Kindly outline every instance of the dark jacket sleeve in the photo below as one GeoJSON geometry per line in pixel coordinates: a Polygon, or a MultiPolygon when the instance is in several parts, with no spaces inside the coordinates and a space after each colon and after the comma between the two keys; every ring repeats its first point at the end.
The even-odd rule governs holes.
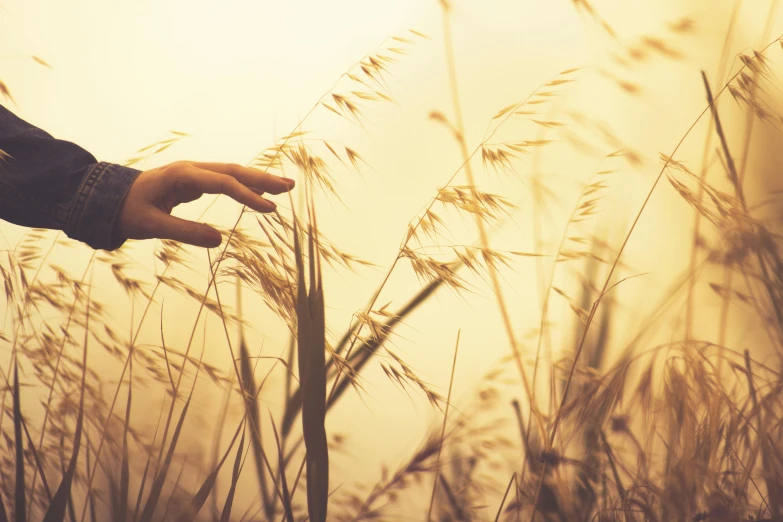
{"type": "Polygon", "coordinates": [[[62,230],[70,237],[84,242],[96,249],[115,250],[126,240],[116,234],[115,223],[124,199],[140,171],[108,162],[98,162],[92,154],[73,143],[56,139],[42,130],[22,120],[0,105],[0,219],[24,226],[62,230]]]}

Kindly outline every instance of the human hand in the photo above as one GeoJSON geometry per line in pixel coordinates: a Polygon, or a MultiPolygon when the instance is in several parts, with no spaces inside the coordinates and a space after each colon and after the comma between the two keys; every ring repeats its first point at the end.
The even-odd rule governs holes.
{"type": "Polygon", "coordinates": [[[222,236],[217,230],[205,224],[185,220],[170,215],[173,208],[180,204],[196,200],[204,194],[224,194],[254,210],[261,212],[272,212],[277,207],[274,203],[262,197],[263,193],[278,194],[290,191],[294,186],[294,180],[268,174],[256,169],[243,167],[238,164],[178,161],[161,167],[141,172],[129,191],[118,216],[117,231],[124,239],[149,239],[154,238],[169,239],[207,248],[218,247],[222,241],[222,236]]]}

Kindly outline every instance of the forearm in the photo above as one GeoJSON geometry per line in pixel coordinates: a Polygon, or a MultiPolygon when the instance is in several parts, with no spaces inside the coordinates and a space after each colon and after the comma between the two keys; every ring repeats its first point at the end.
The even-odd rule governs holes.
{"type": "Polygon", "coordinates": [[[140,171],[115,164],[97,161],[93,155],[73,143],[56,139],[42,130],[22,120],[0,105],[0,149],[9,156],[0,161],[0,219],[24,226],[63,230],[70,237],[84,242],[95,248],[111,250],[119,247],[125,240],[116,234],[115,221],[127,193],[140,171]]]}

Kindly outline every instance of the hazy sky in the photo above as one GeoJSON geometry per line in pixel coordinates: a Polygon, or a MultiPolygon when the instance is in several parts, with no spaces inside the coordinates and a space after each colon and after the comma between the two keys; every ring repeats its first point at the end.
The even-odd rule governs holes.
{"type": "MultiPolygon", "coordinates": [[[[341,140],[362,152],[371,165],[360,178],[347,172],[338,182],[343,203],[321,200],[319,222],[328,236],[347,251],[379,263],[380,269],[331,276],[327,292],[335,334],[343,332],[352,312],[365,305],[394,256],[407,224],[461,163],[458,150],[443,128],[426,120],[432,109],[452,116],[443,53],[440,9],[436,0],[223,1],[189,0],[106,1],[4,0],[0,6],[0,78],[9,86],[16,102],[10,109],[56,136],[83,145],[101,160],[121,162],[171,129],[193,134],[144,166],[151,167],[179,159],[244,162],[288,132],[345,70],[388,38],[414,28],[433,37],[419,42],[387,78],[399,102],[370,109],[365,129],[348,126],[320,114],[305,126],[322,138],[341,140]],[[29,56],[38,55],[52,66],[51,70],[35,63],[29,56]]],[[[563,69],[584,66],[611,68],[612,43],[567,0],[484,0],[455,2],[453,18],[459,78],[469,144],[481,141],[489,119],[501,108],[518,101],[563,69]]],[[[700,32],[680,43],[686,58],[673,67],[654,62],[633,73],[651,86],[640,103],[607,86],[569,89],[579,110],[599,112],[623,135],[649,146],[643,152],[655,160],[658,149],[668,151],[702,108],[704,96],[697,81],[699,67],[715,68],[730,1],[594,2],[616,27],[623,45],[644,34],[665,31],[667,22],[686,16],[694,17],[700,32]]],[[[463,327],[463,353],[456,376],[456,396],[469,398],[480,372],[509,352],[491,293],[483,286],[465,300],[446,293],[430,304],[405,328],[397,346],[431,384],[445,393],[457,327],[463,327]]],[[[353,398],[329,419],[333,431],[359,430],[350,456],[394,460],[406,456],[435,415],[418,396],[411,402],[375,369],[367,373],[368,393],[363,402],[353,398]]],[[[520,162],[521,181],[481,172],[481,181],[522,207],[522,211],[497,239],[510,249],[531,251],[535,245],[530,229],[530,162],[520,162]]],[[[542,173],[563,180],[557,187],[561,202],[547,222],[555,227],[544,238],[551,253],[578,190],[596,164],[569,153],[543,160],[542,173]]],[[[537,325],[540,307],[534,261],[525,261],[504,275],[520,339],[537,325]]],[[[751,46],[768,3],[760,10],[748,9],[743,20],[745,39],[738,40],[738,51],[751,46]]],[[[409,272],[394,281],[385,299],[400,304],[419,286],[409,272]]],[[[682,227],[629,248],[643,253],[686,236],[682,227]]],[[[279,326],[263,327],[265,346],[278,353],[284,349],[285,332],[279,326]]],[[[626,204],[629,208],[643,193],[648,179],[630,172],[626,204]]],[[[208,217],[216,222],[232,222],[238,209],[223,201],[208,217]]],[[[152,243],[132,247],[142,263],[149,262],[152,243]]],[[[683,207],[669,213],[666,201],[660,202],[661,215],[675,220],[687,211],[683,207]]],[[[542,129],[525,126],[519,139],[536,139],[542,129]]],[[[364,465],[355,477],[378,475],[378,466],[364,465]]],[[[203,206],[182,209],[183,216],[196,216],[203,206]]],[[[454,230],[465,237],[473,223],[466,222],[454,230]]],[[[4,224],[1,229],[13,238],[20,230],[4,224]]],[[[186,320],[193,311],[182,309],[171,313],[186,320]]],[[[649,231],[657,222],[643,222],[639,228],[649,231]]],[[[562,302],[558,317],[570,317],[562,302]]],[[[172,330],[173,342],[187,334],[172,330]]]]}

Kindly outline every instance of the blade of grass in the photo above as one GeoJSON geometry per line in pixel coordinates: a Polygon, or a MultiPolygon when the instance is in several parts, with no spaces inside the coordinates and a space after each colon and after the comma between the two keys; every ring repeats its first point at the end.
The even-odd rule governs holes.
{"type": "Polygon", "coordinates": [[[170,508],[171,508],[172,500],[178,488],[185,468],[187,464],[187,456],[186,456],[181,467],[176,479],[173,485],[167,501],[165,507],[161,520],[169,520],[168,515],[170,508]]]}
{"type": "Polygon", "coordinates": [[[22,426],[20,402],[20,393],[18,375],[18,360],[14,361],[13,406],[14,431],[15,451],[15,468],[16,472],[15,491],[15,503],[14,514],[16,522],[25,522],[26,518],[25,485],[25,473],[24,450],[22,435],[22,426]]]}
{"type": "Polygon", "coordinates": [[[162,300],[161,304],[160,319],[160,330],[161,346],[163,351],[165,363],[170,385],[171,385],[172,392],[176,390],[176,387],[171,370],[171,365],[169,361],[168,352],[165,341],[163,326],[164,325],[163,316],[164,304],[162,300]]]}
{"type": "Polygon", "coordinates": [[[232,481],[223,509],[220,520],[220,522],[230,522],[230,514],[240,472],[241,459],[244,446],[245,435],[243,430],[236,456],[232,476],[232,481]]]}
{"type": "MultiPolygon", "coordinates": [[[[207,330],[207,324],[205,320],[202,341],[202,346],[188,397],[176,426],[165,458],[159,471],[155,470],[156,476],[140,519],[143,522],[151,522],[165,483],[166,478],[190,403],[192,399],[201,371],[204,353],[206,348],[207,330]]],[[[178,377],[177,386],[172,395],[172,402],[170,406],[160,450],[158,457],[159,464],[167,436],[166,432],[173,417],[173,413],[180,385],[185,372],[185,362],[188,355],[186,351],[181,372],[178,377]]],[[[192,343],[197,324],[191,329],[191,335],[188,344],[188,350],[192,343]]],[[[214,274],[209,281],[214,281],[214,274]]],[[[202,305],[206,298],[206,293],[202,305]]]]}
{"type": "Polygon", "coordinates": [[[192,389],[191,394],[188,398],[181,413],[173,434],[171,442],[162,466],[154,481],[140,518],[141,522],[151,522],[156,507],[164,486],[167,473],[171,463],[176,445],[178,441],[190,403],[192,396],[192,389]]]}
{"type": "MultiPolygon", "coordinates": [[[[305,272],[298,220],[294,219],[294,243],[297,271],[297,292],[296,311],[297,315],[299,375],[303,399],[302,413],[303,435],[306,452],[307,500],[309,517],[312,522],[325,522],[328,502],[328,448],[324,425],[326,404],[325,332],[323,291],[320,278],[320,262],[316,268],[317,253],[314,246],[316,231],[314,224],[308,230],[308,242],[310,286],[309,293],[305,281],[305,272]]],[[[311,211],[311,219],[315,213],[311,211]]]]}
{"type": "MultiPolygon", "coordinates": [[[[23,431],[35,463],[36,465],[35,471],[40,474],[42,478],[42,484],[46,495],[47,501],[51,501],[52,496],[50,488],[44,472],[43,471],[43,465],[40,458],[39,453],[35,446],[23,416],[20,416],[21,427],[23,431]]],[[[1,369],[0,373],[6,385],[5,388],[8,390],[12,390],[13,385],[5,374],[1,369]]],[[[30,492],[29,500],[25,503],[30,504],[32,500],[32,492],[30,492]]],[[[9,364],[13,365],[14,361],[9,364]]]]}
{"type": "Polygon", "coordinates": [[[458,330],[451,373],[447,398],[441,432],[441,443],[439,444],[435,467],[435,477],[432,490],[427,518],[427,521],[429,522],[431,519],[440,471],[439,467],[441,454],[444,443],[449,410],[456,366],[458,356],[458,352],[461,330],[458,330]]]}
{"type": "MultiPolygon", "coordinates": [[[[97,522],[96,512],[95,507],[94,498],[95,496],[93,491],[91,484],[88,488],[88,499],[90,514],[90,522],[97,522]]],[[[91,457],[89,435],[89,430],[85,430],[84,434],[85,436],[86,462],[87,470],[91,469],[91,457]]],[[[121,519],[116,522],[125,522],[125,519],[121,519]]]]}
{"type": "Polygon", "coordinates": [[[763,474],[767,488],[768,504],[773,515],[773,520],[779,520],[781,512],[781,503],[783,503],[783,491],[779,483],[774,480],[775,474],[772,469],[768,453],[768,446],[766,443],[767,433],[762,414],[762,409],[758,401],[756,388],[754,383],[749,350],[744,350],[744,360],[749,392],[756,415],[759,444],[762,453],[761,458],[764,474],[763,474]]]}
{"type": "MultiPolygon", "coordinates": [[[[214,442],[212,449],[212,469],[215,470],[222,466],[223,460],[218,463],[219,457],[219,448],[223,430],[228,415],[230,402],[234,389],[234,378],[239,379],[239,372],[236,367],[236,361],[232,365],[235,371],[231,375],[231,379],[226,387],[222,405],[220,411],[220,415],[215,426],[213,438],[214,442]]],[[[237,316],[242,320],[243,318],[242,303],[242,280],[237,275],[236,282],[236,302],[237,316]]],[[[221,301],[217,286],[216,285],[215,291],[220,313],[221,319],[223,323],[229,350],[234,359],[234,354],[228,334],[221,301]]],[[[216,483],[213,483],[207,492],[214,489],[214,495],[212,495],[212,506],[213,518],[217,518],[218,509],[217,504],[218,492],[216,483]]],[[[245,393],[240,379],[239,385],[241,394],[245,393]]],[[[212,260],[210,255],[209,259],[211,267],[212,260]]],[[[232,447],[235,440],[232,440],[231,447],[232,447]]],[[[223,457],[227,456],[228,452],[226,452],[223,457]]],[[[246,414],[243,418],[243,423],[246,416],[246,414]]],[[[198,509],[193,515],[197,514],[198,509]]],[[[197,508],[200,510],[201,505],[197,508]]],[[[212,476],[212,472],[208,477],[212,476]]],[[[191,505],[191,509],[195,506],[191,505]]]]}
{"type": "Polygon", "coordinates": [[[511,487],[515,483],[516,477],[516,473],[513,473],[511,479],[510,479],[502,499],[495,518],[493,522],[498,522],[500,518],[501,514],[511,487]]]}
{"type": "MultiPolygon", "coordinates": [[[[257,406],[258,395],[280,359],[275,357],[269,357],[277,360],[258,387],[255,386],[254,376],[257,364],[264,357],[258,356],[252,370],[249,364],[250,359],[244,337],[241,293],[241,279],[237,278],[237,311],[240,318],[240,344],[244,349],[244,356],[241,352],[239,359],[235,355],[222,306],[218,285],[213,286],[229,351],[231,355],[236,378],[246,411],[245,418],[254,414],[252,410],[255,409],[255,416],[258,419],[257,406]],[[245,386],[246,381],[252,384],[252,394],[245,386]],[[248,365],[241,368],[236,365],[239,360],[248,365]]],[[[261,427],[259,422],[250,422],[251,436],[258,439],[258,445],[253,447],[257,472],[262,487],[266,485],[263,463],[273,481],[275,475],[261,444],[261,427]]],[[[276,510],[277,497],[262,501],[262,508],[273,515],[276,510]]],[[[215,494],[213,498],[213,517],[217,518],[217,502],[215,494]]],[[[218,275],[213,271],[212,280],[218,275]]],[[[212,267],[211,258],[208,252],[208,258],[212,267]]],[[[276,493],[280,493],[276,488],[276,493]]]]}
{"type": "MultiPolygon", "coordinates": [[[[291,332],[289,343],[287,362],[289,370],[286,374],[286,377],[284,391],[284,401],[283,422],[291,416],[290,412],[294,406],[292,398],[293,373],[295,353],[296,353],[296,338],[291,332]]],[[[284,454],[287,440],[287,434],[281,434],[281,447],[284,454]]]]}
{"type": "Polygon", "coordinates": [[[141,476],[142,478],[138,491],[132,520],[135,522],[138,518],[139,509],[141,508],[141,503],[145,489],[146,481],[152,459],[152,454],[154,451],[154,446],[158,433],[164,409],[162,405],[159,418],[156,424],[156,429],[154,433],[149,452],[148,451],[145,467],[141,476]]]}
{"type": "Polygon", "coordinates": [[[257,477],[260,487],[265,514],[268,520],[274,517],[274,506],[268,489],[264,459],[264,451],[262,441],[260,418],[257,397],[258,391],[254,379],[248,347],[242,335],[239,348],[241,377],[243,384],[245,405],[248,417],[248,421],[251,425],[250,434],[250,440],[257,477]]]}
{"type": "Polygon", "coordinates": [[[2,499],[2,497],[0,497],[0,522],[8,522],[8,518],[4,503],[2,499]]]}
{"type": "Polygon", "coordinates": [[[129,466],[128,443],[128,433],[130,421],[132,398],[132,386],[133,366],[131,360],[129,364],[129,372],[128,395],[126,407],[126,413],[123,426],[122,455],[121,471],[119,493],[119,502],[115,516],[117,521],[126,521],[127,513],[129,486],[129,466]]]}
{"type": "Polygon", "coordinates": [[[275,437],[278,451],[279,469],[281,485],[281,489],[283,496],[283,505],[286,522],[294,522],[293,511],[291,501],[291,496],[288,488],[284,461],[283,450],[274,419],[270,410],[270,419],[275,437]]]}
{"type": "Polygon", "coordinates": [[[612,472],[616,487],[621,499],[625,497],[625,489],[616,466],[613,452],[606,438],[605,434],[602,429],[599,433],[603,444],[604,450],[612,472]]]}
{"type": "MultiPolygon", "coordinates": [[[[59,347],[53,375],[44,412],[44,416],[40,430],[40,436],[36,451],[40,451],[43,445],[50,408],[54,392],[54,387],[58,379],[63,354],[68,335],[63,335],[62,340],[59,347]]],[[[75,286],[74,299],[71,305],[66,323],[64,328],[64,332],[68,331],[73,319],[74,312],[79,301],[79,295],[81,291],[81,286],[85,283],[87,275],[93,263],[96,254],[93,252],[85,268],[78,286],[75,286]]],[[[51,502],[52,495],[41,466],[39,464],[37,472],[33,474],[32,484],[30,493],[31,495],[30,502],[32,500],[38,475],[40,473],[49,502],[51,502]]],[[[2,420],[2,416],[0,412],[0,423],[2,420]]]]}
{"type": "Polygon", "coordinates": [[[83,427],[84,407],[86,388],[88,345],[90,330],[91,291],[92,287],[91,282],[88,288],[86,307],[84,345],[82,363],[82,370],[79,406],[75,430],[72,455],[67,469],[44,517],[44,522],[60,522],[64,520],[66,508],[70,508],[71,519],[75,520],[71,498],[71,487],[77,465],[83,427]]]}
{"type": "MultiPolygon", "coordinates": [[[[212,449],[212,469],[214,470],[222,466],[222,460],[220,460],[219,449],[222,436],[222,432],[225,425],[231,398],[233,393],[233,380],[234,374],[232,374],[232,381],[226,387],[222,405],[220,411],[220,415],[216,423],[213,436],[214,442],[212,449]]],[[[210,487],[210,491],[213,487],[216,495],[212,495],[212,509],[213,513],[217,514],[217,492],[216,483],[210,487]]]]}
{"type": "Polygon", "coordinates": [[[232,439],[230,444],[217,464],[205,479],[198,491],[191,500],[189,508],[183,512],[178,519],[178,522],[188,522],[195,519],[201,509],[212,491],[216,483],[218,474],[221,468],[228,456],[235,443],[237,438],[245,423],[246,417],[243,417],[232,439]]]}

